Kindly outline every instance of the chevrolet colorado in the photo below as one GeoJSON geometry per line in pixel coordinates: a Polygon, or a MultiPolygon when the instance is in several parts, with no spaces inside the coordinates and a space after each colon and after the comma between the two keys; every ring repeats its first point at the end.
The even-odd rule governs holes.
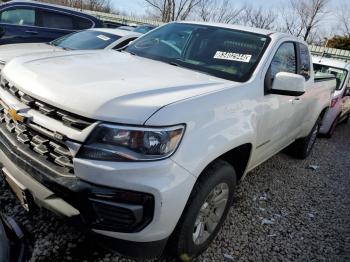
{"type": "Polygon", "coordinates": [[[8,63],[2,72],[0,94],[1,101],[0,128],[0,160],[4,177],[19,198],[24,208],[29,209],[35,204],[67,217],[79,218],[85,226],[102,239],[113,240],[119,252],[136,257],[157,257],[165,250],[184,260],[189,260],[203,252],[217,234],[232,204],[236,184],[253,168],[288,146],[291,153],[300,158],[307,157],[315,142],[322,118],[330,104],[332,93],[336,85],[334,77],[327,75],[315,82],[310,54],[306,43],[297,38],[281,33],[233,25],[189,22],[176,22],[162,26],[136,40],[122,51],[79,51],[18,57],[8,63]]]}

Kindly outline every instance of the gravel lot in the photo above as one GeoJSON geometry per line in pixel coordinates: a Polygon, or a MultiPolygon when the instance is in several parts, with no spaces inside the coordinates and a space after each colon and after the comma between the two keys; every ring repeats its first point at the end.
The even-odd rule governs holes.
{"type": "MultiPolygon", "coordinates": [[[[222,230],[218,237],[205,254],[200,257],[197,261],[224,261],[224,257],[230,261],[350,261],[350,124],[342,124],[337,129],[335,136],[331,139],[319,139],[311,156],[305,161],[296,160],[282,153],[274,157],[249,174],[237,189],[236,201],[222,230]],[[317,166],[316,171],[308,168],[311,164],[317,166]]],[[[47,212],[41,211],[30,215],[23,211],[14,198],[0,180],[0,206],[4,212],[15,217],[17,221],[21,222],[30,234],[34,249],[31,261],[131,261],[97,247],[93,241],[82,234],[79,230],[47,212]]]]}

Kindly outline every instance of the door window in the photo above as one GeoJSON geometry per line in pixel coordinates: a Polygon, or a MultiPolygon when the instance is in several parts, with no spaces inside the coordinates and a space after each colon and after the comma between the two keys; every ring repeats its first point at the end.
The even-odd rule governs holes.
{"type": "Polygon", "coordinates": [[[300,67],[299,74],[305,77],[305,78],[307,81],[310,77],[310,72],[311,68],[309,51],[307,46],[303,44],[299,44],[300,52],[300,67]]]}
{"type": "Polygon", "coordinates": [[[54,12],[46,11],[42,11],[41,14],[40,25],[41,27],[52,28],[60,29],[73,30],[74,26],[73,17],[63,14],[54,12]]]}
{"type": "Polygon", "coordinates": [[[21,25],[34,26],[35,24],[35,11],[34,9],[26,8],[15,8],[13,9],[9,9],[2,11],[0,17],[1,23],[11,24],[16,25],[21,25]]]}
{"type": "Polygon", "coordinates": [[[74,17],[74,25],[75,29],[80,30],[88,29],[93,27],[93,25],[92,21],[87,19],[78,17],[74,17]]]}
{"type": "Polygon", "coordinates": [[[278,72],[283,72],[296,73],[297,64],[296,63],[296,56],[295,47],[294,43],[290,42],[286,42],[281,45],[277,51],[272,61],[271,66],[271,74],[273,80],[278,72]]]}

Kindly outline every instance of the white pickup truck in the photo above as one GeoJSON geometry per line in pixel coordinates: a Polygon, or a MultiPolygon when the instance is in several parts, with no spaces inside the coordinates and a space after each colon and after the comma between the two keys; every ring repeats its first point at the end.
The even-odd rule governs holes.
{"type": "Polygon", "coordinates": [[[131,44],[123,51],[80,51],[19,57],[7,63],[2,72],[0,95],[1,100],[0,159],[4,176],[26,209],[31,209],[34,203],[64,216],[78,218],[95,235],[108,242],[112,241],[120,252],[136,257],[159,257],[168,242],[168,251],[183,260],[189,260],[204,251],[217,234],[232,204],[236,184],[252,169],[288,146],[295,156],[305,158],[310,152],[316,139],[322,118],[329,106],[336,83],[335,78],[328,78],[315,82],[311,59],[306,43],[288,35],[271,31],[221,24],[178,22],[165,25],[145,35],[131,44]]]}

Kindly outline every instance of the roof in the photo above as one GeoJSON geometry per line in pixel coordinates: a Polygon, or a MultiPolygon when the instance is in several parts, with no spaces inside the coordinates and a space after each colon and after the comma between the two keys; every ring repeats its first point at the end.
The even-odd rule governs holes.
{"type": "Polygon", "coordinates": [[[129,31],[133,31],[135,28],[136,27],[128,26],[125,25],[123,26],[118,27],[122,29],[122,30],[129,31]]]}
{"type": "Polygon", "coordinates": [[[320,56],[313,56],[313,63],[322,64],[322,65],[326,65],[338,68],[342,68],[350,70],[350,63],[348,62],[343,61],[338,59],[322,57],[320,56]]]}
{"type": "Polygon", "coordinates": [[[91,28],[93,29],[88,29],[90,30],[102,32],[110,34],[117,35],[122,37],[130,35],[139,36],[143,35],[141,33],[136,32],[123,30],[115,28],[91,28]]]}
{"type": "Polygon", "coordinates": [[[55,4],[48,3],[36,1],[30,0],[13,0],[3,3],[4,4],[18,3],[21,4],[33,4],[37,5],[48,6],[60,9],[74,11],[72,12],[77,12],[83,14],[87,16],[92,17],[97,20],[95,17],[77,8],[75,8],[67,6],[55,4]]]}

